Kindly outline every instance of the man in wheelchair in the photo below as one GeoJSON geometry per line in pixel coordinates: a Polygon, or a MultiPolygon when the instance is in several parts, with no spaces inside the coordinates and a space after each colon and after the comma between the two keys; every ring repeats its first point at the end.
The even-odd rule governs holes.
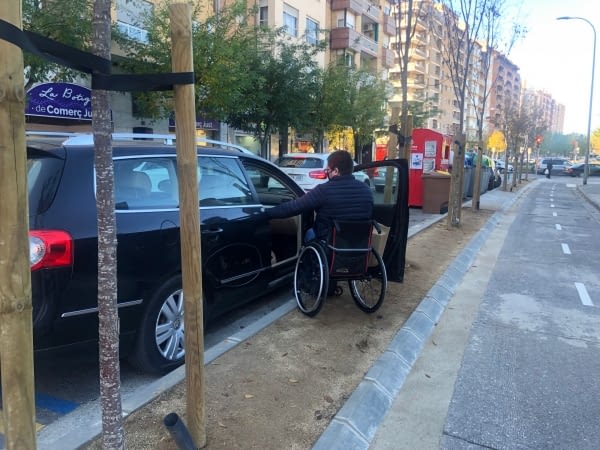
{"type": "Polygon", "coordinates": [[[330,154],[328,158],[328,166],[326,170],[328,178],[328,182],[318,185],[301,197],[266,210],[265,214],[269,219],[289,217],[311,211],[316,212],[314,228],[308,230],[305,236],[305,243],[314,239],[326,240],[335,220],[371,220],[373,211],[373,195],[370,188],[364,183],[355,179],[352,174],[353,170],[353,161],[350,153],[344,150],[338,150],[330,154]]]}
{"type": "MultiPolygon", "coordinates": [[[[339,150],[331,153],[328,158],[328,166],[326,170],[328,181],[317,186],[303,196],[272,208],[267,209],[265,213],[268,219],[285,218],[312,211],[316,212],[314,227],[306,231],[304,239],[305,243],[315,240],[326,241],[335,221],[371,221],[373,212],[373,195],[370,188],[364,183],[355,179],[352,174],[354,165],[350,153],[344,150],[339,150]]],[[[338,292],[336,282],[331,282],[328,287],[328,295],[338,292]]]]}

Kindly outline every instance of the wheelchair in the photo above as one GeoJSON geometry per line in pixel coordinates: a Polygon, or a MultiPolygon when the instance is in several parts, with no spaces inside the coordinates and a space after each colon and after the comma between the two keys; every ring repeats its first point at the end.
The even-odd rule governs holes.
{"type": "MultiPolygon", "coordinates": [[[[334,221],[327,240],[314,240],[307,243],[302,247],[295,268],[293,282],[294,293],[299,310],[307,316],[315,316],[321,309],[328,294],[330,283],[347,281],[350,293],[357,306],[366,313],[372,313],[378,310],[384,301],[387,285],[387,276],[383,259],[371,245],[373,228],[382,233],[379,225],[374,221],[334,221]]],[[[338,284],[335,294],[341,296],[341,288],[338,284]]]]}

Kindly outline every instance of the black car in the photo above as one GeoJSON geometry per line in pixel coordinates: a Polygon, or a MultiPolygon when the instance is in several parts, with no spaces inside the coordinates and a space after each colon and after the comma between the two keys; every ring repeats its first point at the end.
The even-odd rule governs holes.
{"type": "MultiPolygon", "coordinates": [[[[565,168],[564,171],[565,175],[569,175],[573,177],[578,177],[582,175],[584,171],[585,167],[585,163],[577,163],[572,165],[565,168]]],[[[589,164],[589,169],[588,176],[600,176],[600,164],[589,164]]]]}
{"type": "MultiPolygon", "coordinates": [[[[176,148],[172,145],[146,139],[113,141],[117,238],[118,305],[120,321],[121,355],[127,356],[134,365],[145,371],[164,372],[182,363],[184,354],[183,299],[182,291],[176,148]]],[[[34,347],[38,350],[98,339],[97,292],[97,236],[94,159],[94,151],[91,135],[59,139],[52,137],[29,137],[27,144],[27,158],[29,201],[30,253],[32,280],[34,347]]],[[[204,315],[205,322],[290,281],[305,230],[312,224],[312,215],[270,221],[257,219],[257,214],[266,208],[303,195],[304,191],[275,165],[248,152],[211,147],[198,146],[199,209],[201,228],[204,315]]],[[[381,222],[389,226],[397,208],[396,204],[379,206],[381,222]]]]}

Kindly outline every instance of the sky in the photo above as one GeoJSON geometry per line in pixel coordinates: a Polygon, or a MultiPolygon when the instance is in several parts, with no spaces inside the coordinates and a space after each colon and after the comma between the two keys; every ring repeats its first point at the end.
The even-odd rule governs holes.
{"type": "MultiPolygon", "coordinates": [[[[521,0],[520,4],[515,3],[512,12],[518,11],[517,22],[525,25],[528,31],[525,36],[514,45],[508,54],[508,58],[519,67],[522,81],[526,82],[527,87],[545,90],[558,102],[565,106],[564,134],[575,133],[586,134],[590,101],[594,36],[592,26],[582,20],[555,20],[560,16],[582,17],[590,21],[596,29],[596,35],[600,32],[600,8],[596,0],[521,0]]],[[[600,45],[596,36],[596,60],[591,128],[592,132],[600,126],[600,59],[598,52],[600,45]]]]}

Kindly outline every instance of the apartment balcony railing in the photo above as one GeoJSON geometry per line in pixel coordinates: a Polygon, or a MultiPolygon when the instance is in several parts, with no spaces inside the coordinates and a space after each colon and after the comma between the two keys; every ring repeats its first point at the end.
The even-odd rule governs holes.
{"type": "Polygon", "coordinates": [[[394,17],[393,17],[389,15],[385,15],[384,17],[383,26],[383,32],[388,35],[395,36],[396,34],[396,23],[394,17]]]}
{"type": "Polygon", "coordinates": [[[423,74],[425,73],[425,66],[426,65],[421,62],[409,62],[408,67],[408,71],[411,72],[415,72],[423,74]]]}
{"type": "Polygon", "coordinates": [[[357,52],[362,52],[370,55],[374,57],[378,56],[378,47],[376,42],[370,39],[353,29],[349,28],[334,28],[331,32],[331,42],[330,46],[332,50],[345,49],[351,49],[357,52]]]}
{"type": "Polygon", "coordinates": [[[395,63],[395,52],[392,50],[388,48],[382,48],[381,62],[384,67],[389,68],[393,67],[395,63]]]}
{"type": "Polygon", "coordinates": [[[365,16],[378,23],[381,14],[381,10],[378,5],[376,5],[367,0],[332,0],[331,10],[335,11],[347,9],[357,14],[365,16]]]}

